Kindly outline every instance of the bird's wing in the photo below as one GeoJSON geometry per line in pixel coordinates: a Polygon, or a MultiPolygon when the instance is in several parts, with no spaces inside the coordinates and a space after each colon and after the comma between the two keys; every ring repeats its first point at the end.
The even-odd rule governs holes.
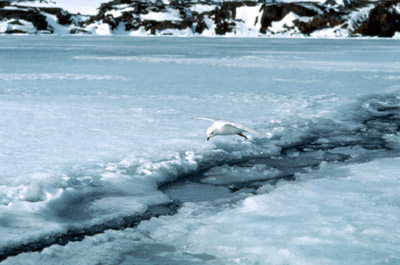
{"type": "Polygon", "coordinates": [[[226,123],[236,127],[244,131],[254,134],[258,136],[264,136],[263,134],[254,129],[248,127],[242,124],[234,122],[226,122],[226,123]]]}
{"type": "Polygon", "coordinates": [[[200,117],[199,117],[194,119],[205,120],[213,122],[214,122],[218,121],[210,118],[200,117]]]}

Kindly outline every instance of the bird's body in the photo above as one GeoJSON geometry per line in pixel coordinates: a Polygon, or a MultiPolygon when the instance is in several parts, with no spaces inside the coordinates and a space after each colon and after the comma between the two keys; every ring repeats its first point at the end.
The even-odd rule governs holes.
{"type": "Polygon", "coordinates": [[[246,126],[239,123],[227,121],[210,119],[211,118],[199,118],[197,119],[207,120],[213,122],[213,123],[207,130],[207,140],[217,135],[238,135],[247,139],[247,138],[248,137],[243,134],[245,132],[249,132],[255,134],[259,136],[263,135],[257,131],[247,127],[246,126]]]}

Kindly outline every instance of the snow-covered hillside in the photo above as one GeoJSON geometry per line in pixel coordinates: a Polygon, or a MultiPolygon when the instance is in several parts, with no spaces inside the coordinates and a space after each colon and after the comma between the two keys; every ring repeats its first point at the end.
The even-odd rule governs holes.
{"type": "Polygon", "coordinates": [[[291,0],[275,1],[214,1],[152,0],[148,1],[138,0],[115,0],[107,2],[103,0],[94,0],[81,2],[64,0],[52,1],[41,0],[29,1],[11,1],[0,1],[0,33],[39,34],[54,33],[58,34],[135,35],[219,36],[291,36],[336,37],[369,36],[398,37],[400,30],[400,0],[388,1],[333,0],[295,1],[291,0]]]}

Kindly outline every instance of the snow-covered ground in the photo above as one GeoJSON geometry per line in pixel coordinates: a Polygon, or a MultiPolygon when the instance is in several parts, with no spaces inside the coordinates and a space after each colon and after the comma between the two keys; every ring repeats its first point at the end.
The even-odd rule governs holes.
{"type": "Polygon", "coordinates": [[[400,241],[397,223],[400,217],[398,190],[400,185],[399,171],[400,69],[398,43],[392,40],[367,40],[171,38],[3,36],[0,51],[0,252],[1,256],[35,242],[53,240],[72,231],[90,234],[94,227],[144,213],[149,206],[170,203],[174,198],[185,201],[177,214],[144,221],[137,227],[118,231],[109,230],[63,246],[54,244],[40,252],[25,253],[6,259],[3,264],[326,264],[397,264],[400,259],[397,249],[400,241]],[[263,133],[265,137],[250,136],[249,141],[237,136],[216,137],[207,142],[205,131],[210,124],[195,117],[214,117],[243,123],[263,133]],[[170,188],[157,189],[160,184],[180,180],[170,188]],[[289,177],[290,181],[267,181],[278,177],[289,177]]]}

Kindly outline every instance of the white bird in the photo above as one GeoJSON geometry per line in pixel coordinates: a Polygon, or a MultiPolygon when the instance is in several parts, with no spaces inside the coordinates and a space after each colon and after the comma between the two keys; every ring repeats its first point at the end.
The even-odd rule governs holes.
{"type": "Polygon", "coordinates": [[[206,133],[207,137],[207,141],[212,137],[216,136],[217,135],[235,135],[235,134],[245,138],[245,140],[249,138],[242,133],[245,132],[249,132],[256,135],[260,136],[264,136],[259,132],[257,131],[239,123],[227,121],[220,120],[216,120],[209,118],[205,118],[201,117],[196,119],[207,120],[213,122],[213,124],[208,128],[206,133]]]}

